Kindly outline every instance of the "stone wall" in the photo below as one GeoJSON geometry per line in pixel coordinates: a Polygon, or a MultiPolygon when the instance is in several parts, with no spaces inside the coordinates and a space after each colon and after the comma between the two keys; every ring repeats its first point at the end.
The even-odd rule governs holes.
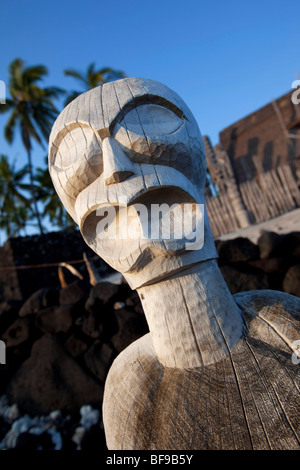
{"type": "MultiPolygon", "coordinates": [[[[78,230],[66,230],[57,232],[48,233],[43,236],[36,235],[32,236],[11,238],[0,248],[0,300],[26,300],[33,292],[45,286],[59,287],[60,283],[58,275],[58,264],[62,262],[71,262],[74,267],[85,277],[87,277],[87,271],[85,263],[82,258],[85,252],[88,259],[92,259],[96,269],[100,275],[105,275],[113,270],[102,260],[87,246],[78,230]],[[81,260],[81,262],[72,263],[77,260],[81,260]]],[[[68,281],[75,278],[67,271],[63,271],[68,281]]]]}

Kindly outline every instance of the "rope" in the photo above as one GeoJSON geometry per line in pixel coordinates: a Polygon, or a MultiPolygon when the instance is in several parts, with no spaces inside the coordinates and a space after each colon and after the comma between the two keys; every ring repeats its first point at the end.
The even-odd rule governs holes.
{"type": "MultiPolygon", "coordinates": [[[[45,264],[27,265],[12,266],[2,267],[0,265],[0,271],[6,271],[18,269],[33,269],[37,268],[54,267],[65,266],[66,262],[68,264],[73,264],[86,263],[85,259],[79,259],[81,260],[76,260],[60,262],[50,263],[45,264]]],[[[95,256],[96,257],[89,258],[89,261],[99,259],[99,257],[95,256]]]]}

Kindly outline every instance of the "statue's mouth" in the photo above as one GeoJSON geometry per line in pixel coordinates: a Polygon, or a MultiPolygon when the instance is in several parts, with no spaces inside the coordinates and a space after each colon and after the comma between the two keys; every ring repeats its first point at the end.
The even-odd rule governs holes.
{"type": "Polygon", "coordinates": [[[174,204],[191,203],[196,202],[194,198],[187,192],[181,188],[176,186],[170,186],[166,187],[161,186],[152,188],[140,195],[136,197],[131,201],[130,200],[130,205],[135,204],[143,204],[147,205],[152,204],[166,204],[170,205],[174,204]]]}
{"type": "MultiPolygon", "coordinates": [[[[131,199],[127,204],[111,203],[101,204],[92,208],[84,218],[81,224],[81,233],[88,244],[92,246],[96,243],[96,239],[111,240],[109,241],[120,239],[127,240],[140,238],[153,239],[153,235],[155,228],[154,224],[159,222],[155,218],[160,217],[162,224],[168,220],[172,225],[170,228],[170,237],[174,231],[174,220],[180,216],[187,206],[196,206],[197,204],[194,198],[187,192],[176,186],[169,186],[165,187],[159,186],[148,190],[131,199]],[[110,236],[103,233],[111,230],[110,236]]],[[[165,231],[168,232],[168,227],[165,227],[165,231]]]]}

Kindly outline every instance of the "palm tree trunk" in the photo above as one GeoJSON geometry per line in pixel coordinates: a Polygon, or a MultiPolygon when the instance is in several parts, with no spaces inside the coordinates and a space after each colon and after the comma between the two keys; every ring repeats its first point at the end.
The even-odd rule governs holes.
{"type": "Polygon", "coordinates": [[[27,152],[28,158],[28,162],[30,181],[31,195],[32,197],[35,215],[37,220],[41,236],[42,235],[44,234],[42,225],[37,203],[35,192],[34,181],[33,177],[32,164],[31,152],[29,149],[27,152]]]}

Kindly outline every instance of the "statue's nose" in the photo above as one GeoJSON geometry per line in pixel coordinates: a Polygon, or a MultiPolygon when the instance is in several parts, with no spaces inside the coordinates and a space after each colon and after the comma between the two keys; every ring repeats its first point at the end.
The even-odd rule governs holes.
{"type": "Polygon", "coordinates": [[[127,156],[123,151],[118,143],[111,137],[108,137],[103,140],[102,148],[103,156],[103,164],[104,180],[106,185],[122,182],[134,174],[134,169],[132,163],[127,156]]]}

